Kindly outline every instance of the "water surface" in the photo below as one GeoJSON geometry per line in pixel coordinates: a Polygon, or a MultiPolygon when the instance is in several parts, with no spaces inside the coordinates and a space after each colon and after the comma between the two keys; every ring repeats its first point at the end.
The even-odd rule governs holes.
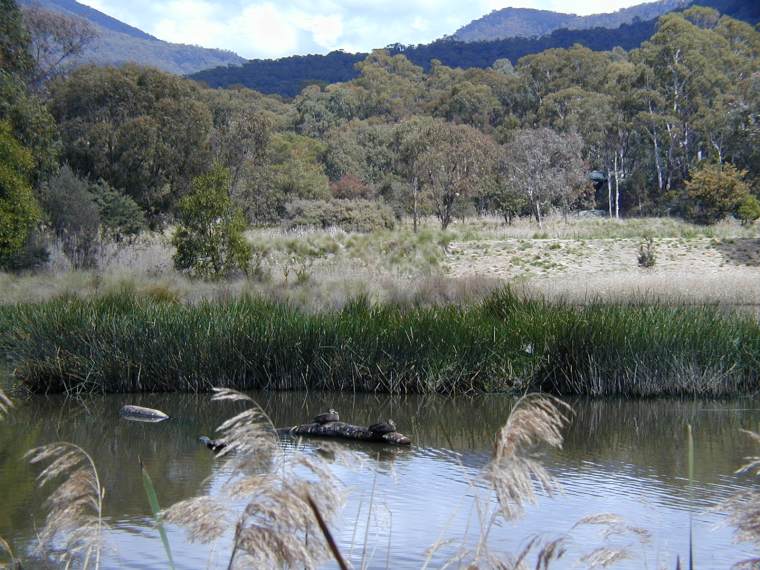
{"type": "MultiPolygon", "coordinates": [[[[694,530],[697,569],[725,568],[753,554],[750,546],[736,544],[722,514],[712,508],[723,499],[755,485],[752,477],[733,475],[745,456],[758,454],[739,429],[760,430],[760,412],[750,400],[715,402],[661,400],[653,401],[573,401],[576,414],[562,450],[545,454],[545,465],[562,484],[564,493],[553,497],[541,496],[518,522],[501,522],[490,531],[489,546],[497,554],[517,553],[535,534],[550,539],[569,533],[569,554],[556,568],[572,568],[579,555],[605,543],[598,528],[572,529],[575,522],[587,515],[611,512],[621,514],[629,525],[648,530],[652,538],[642,545],[632,536],[614,537],[613,544],[631,546],[634,558],[618,568],[674,568],[677,554],[683,559],[688,553],[690,516],[694,530]],[[693,424],[696,453],[695,480],[688,483],[686,424],[693,424]]],[[[495,504],[491,492],[478,475],[488,460],[494,435],[504,422],[514,401],[498,395],[454,400],[438,397],[398,397],[311,393],[259,393],[254,396],[277,425],[294,425],[334,406],[344,419],[363,425],[391,416],[414,443],[410,449],[346,443],[355,456],[354,466],[332,465],[350,492],[347,504],[333,524],[342,551],[359,568],[363,557],[371,568],[419,568],[424,564],[428,547],[440,540],[456,539],[433,556],[430,567],[440,567],[462,542],[473,544],[479,532],[476,503],[486,508],[495,504]],[[374,484],[373,511],[368,508],[374,484]]],[[[241,408],[231,403],[211,403],[207,395],[101,396],[77,403],[60,397],[35,397],[21,404],[0,427],[0,532],[18,552],[27,552],[33,547],[35,531],[44,522],[43,495],[35,486],[36,467],[29,466],[22,457],[29,448],[58,440],[74,442],[92,454],[106,490],[104,509],[110,526],[104,568],[166,568],[164,551],[152,521],[139,472],[138,457],[142,459],[154,481],[162,506],[208,491],[215,493],[228,474],[225,464],[197,442],[198,434],[212,434],[214,427],[241,408]],[[160,408],[173,418],[158,424],[130,422],[119,418],[118,410],[124,402],[160,408]]],[[[189,542],[182,528],[167,528],[177,568],[226,568],[230,537],[223,538],[214,548],[189,542]]],[[[321,443],[313,440],[302,443],[309,454],[321,443]]],[[[282,445],[291,450],[296,443],[283,439],[282,445]]]]}

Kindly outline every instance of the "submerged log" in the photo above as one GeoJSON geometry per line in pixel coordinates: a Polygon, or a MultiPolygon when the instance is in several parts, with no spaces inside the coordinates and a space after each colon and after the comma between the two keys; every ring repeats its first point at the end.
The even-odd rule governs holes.
{"type": "Polygon", "coordinates": [[[366,427],[354,425],[343,422],[330,422],[322,424],[316,423],[305,424],[279,430],[278,432],[296,436],[311,436],[346,439],[357,441],[382,443],[396,445],[410,445],[411,441],[408,437],[396,431],[389,433],[382,434],[371,431],[366,427]]]}
{"type": "Polygon", "coordinates": [[[120,410],[120,415],[126,419],[135,421],[152,422],[157,422],[165,420],[170,416],[159,410],[133,405],[125,405],[120,410]]]}

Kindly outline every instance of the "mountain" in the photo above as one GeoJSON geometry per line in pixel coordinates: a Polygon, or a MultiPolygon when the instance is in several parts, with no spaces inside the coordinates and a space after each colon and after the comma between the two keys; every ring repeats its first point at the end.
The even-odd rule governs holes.
{"type": "MultiPolygon", "coordinates": [[[[627,50],[637,47],[655,32],[656,19],[624,25],[613,30],[602,28],[587,30],[571,30],[561,29],[539,38],[513,38],[483,42],[464,42],[447,39],[439,40],[430,44],[414,46],[395,44],[385,48],[391,55],[402,54],[414,63],[428,70],[432,60],[436,59],[451,67],[490,67],[497,59],[506,58],[514,62],[526,55],[552,48],[568,48],[577,43],[599,51],[619,46],[627,50]]],[[[348,81],[359,76],[354,65],[366,57],[366,53],[348,53],[341,51],[335,51],[325,55],[292,56],[275,60],[251,60],[239,66],[220,67],[204,70],[189,76],[212,87],[225,87],[240,85],[265,93],[294,97],[307,85],[313,83],[325,84],[348,81]]]]}
{"type": "MultiPolygon", "coordinates": [[[[538,37],[515,37],[492,41],[465,42],[448,37],[426,45],[408,46],[397,44],[389,45],[386,50],[393,55],[402,53],[415,64],[429,70],[431,60],[436,59],[451,67],[490,67],[497,59],[506,58],[515,63],[523,56],[553,48],[568,48],[577,43],[597,51],[610,50],[617,46],[627,50],[636,48],[656,31],[657,17],[644,20],[638,19],[614,28],[601,27],[586,29],[559,29],[538,37]]],[[[251,60],[241,65],[207,69],[191,75],[193,79],[206,83],[211,87],[225,87],[240,85],[265,93],[294,97],[306,86],[313,83],[324,84],[348,81],[359,76],[353,65],[366,57],[365,53],[350,53],[335,51],[325,55],[292,56],[275,60],[251,60]]],[[[698,0],[699,5],[711,7],[728,16],[755,24],[760,23],[760,0],[698,0]]],[[[663,0],[676,1],[681,8],[687,6],[679,0],[663,0]]]]}
{"type": "Polygon", "coordinates": [[[517,37],[541,37],[559,29],[578,30],[597,28],[606,28],[613,29],[625,24],[654,19],[667,12],[683,8],[692,2],[690,0],[660,0],[619,10],[612,13],[603,13],[586,16],[581,16],[542,10],[510,7],[494,11],[470,23],[456,31],[452,38],[462,42],[489,41],[517,37]]]}
{"type": "Polygon", "coordinates": [[[95,28],[99,36],[78,59],[77,63],[94,63],[100,65],[118,65],[130,62],[153,67],[177,74],[188,74],[212,67],[241,64],[247,60],[230,51],[166,42],[74,0],[17,0],[22,7],[33,6],[86,20],[95,28]]]}

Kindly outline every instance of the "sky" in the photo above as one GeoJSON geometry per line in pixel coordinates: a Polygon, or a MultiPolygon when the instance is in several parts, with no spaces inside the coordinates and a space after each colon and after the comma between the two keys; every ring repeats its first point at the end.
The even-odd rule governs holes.
{"type": "Polygon", "coordinates": [[[232,50],[246,58],[274,58],[297,54],[324,53],[337,49],[353,52],[364,52],[394,43],[412,44],[425,43],[453,33],[462,26],[494,10],[510,6],[543,9],[580,14],[607,12],[640,3],[645,0],[291,0],[78,0],[83,3],[166,41],[232,50]]]}

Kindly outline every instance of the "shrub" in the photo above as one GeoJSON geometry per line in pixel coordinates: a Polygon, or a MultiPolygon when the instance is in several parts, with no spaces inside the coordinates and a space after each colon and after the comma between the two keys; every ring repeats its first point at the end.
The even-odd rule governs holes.
{"type": "Polygon", "coordinates": [[[760,202],[754,195],[749,195],[740,203],[737,213],[743,225],[750,225],[760,218],[760,202]]]}
{"type": "Polygon", "coordinates": [[[650,237],[640,244],[638,260],[639,267],[648,268],[654,267],[656,260],[656,251],[653,237],[650,237]]]}
{"type": "Polygon", "coordinates": [[[0,257],[0,268],[13,272],[17,272],[36,269],[44,265],[49,261],[50,255],[46,246],[46,241],[43,234],[36,231],[32,231],[24,245],[18,250],[12,254],[6,256],[0,257]]]}
{"type": "Polygon", "coordinates": [[[57,174],[51,177],[43,192],[43,205],[56,236],[61,240],[64,252],[76,268],[89,268],[95,264],[95,254],[97,249],[100,224],[100,211],[87,181],[80,178],[67,166],[63,166],[57,174]]]}
{"type": "Polygon", "coordinates": [[[745,181],[746,171],[741,171],[727,163],[722,165],[706,164],[692,174],[691,179],[686,182],[686,213],[688,218],[698,223],[707,224],[714,224],[737,210],[749,194],[749,188],[745,181]]]}
{"type": "Polygon", "coordinates": [[[290,229],[298,227],[314,227],[318,228],[339,227],[345,231],[368,232],[380,229],[392,229],[394,225],[394,216],[392,210],[385,205],[378,202],[366,200],[335,200],[331,201],[317,200],[296,200],[286,205],[286,216],[285,225],[290,229]]]}
{"type": "Polygon", "coordinates": [[[195,178],[192,183],[192,191],[179,202],[179,218],[180,224],[173,238],[173,244],[177,249],[173,259],[176,268],[203,278],[221,278],[237,270],[241,270],[247,273],[252,254],[251,249],[243,234],[246,228],[246,223],[242,211],[233,204],[229,194],[230,176],[227,169],[217,165],[208,173],[195,178]]]}
{"type": "Polygon", "coordinates": [[[371,199],[373,196],[373,191],[365,182],[356,176],[351,174],[346,174],[336,181],[330,184],[330,189],[334,198],[341,199],[371,199]]]}
{"type": "Polygon", "coordinates": [[[110,239],[118,241],[137,235],[146,228],[146,222],[144,212],[134,199],[114,189],[103,180],[91,188],[95,202],[98,206],[104,234],[110,239]]]}

